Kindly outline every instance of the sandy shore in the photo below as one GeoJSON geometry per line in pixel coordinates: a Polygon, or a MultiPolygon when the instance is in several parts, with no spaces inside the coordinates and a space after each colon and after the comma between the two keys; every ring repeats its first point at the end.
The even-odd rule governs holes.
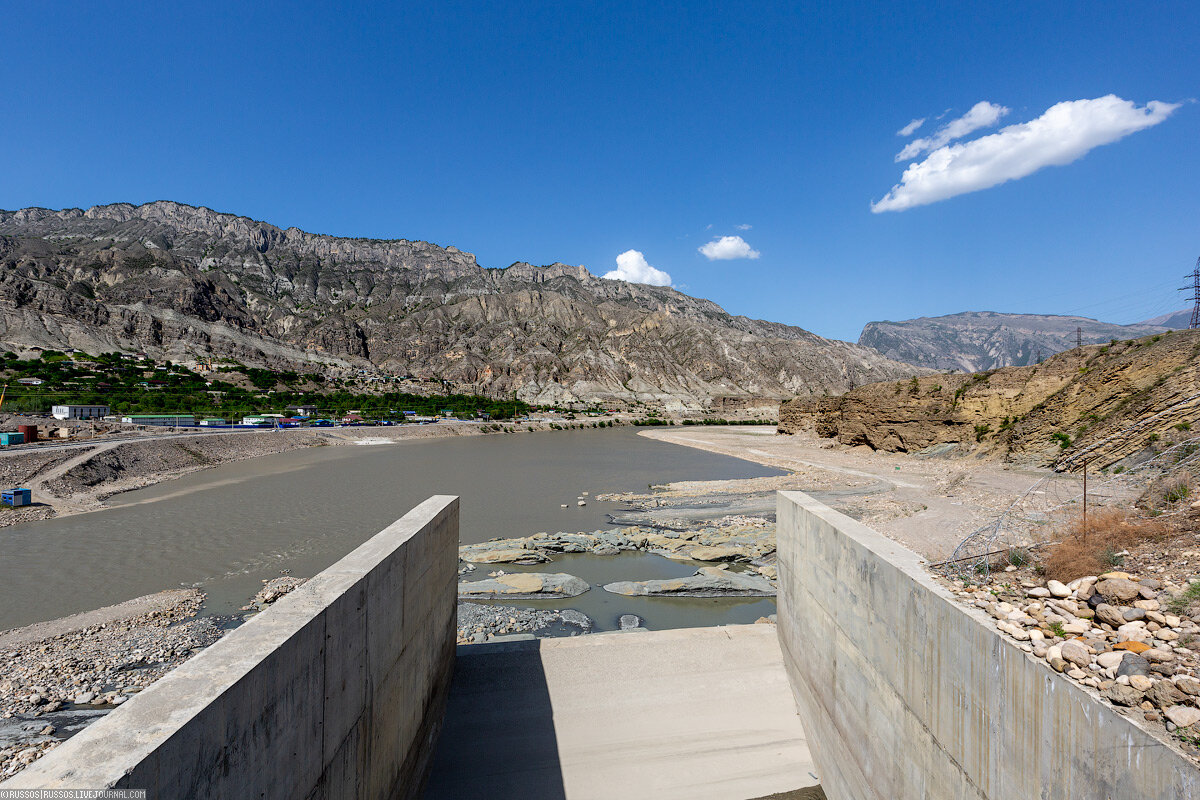
{"type": "Polygon", "coordinates": [[[811,434],[777,435],[774,431],[739,427],[710,427],[699,429],[651,429],[639,434],[657,440],[740,458],[789,471],[789,476],[743,481],[715,481],[671,484],[656,493],[663,497],[701,496],[708,493],[766,495],[777,490],[795,489],[811,493],[831,506],[867,524],[933,561],[945,557],[968,533],[997,516],[1046,472],[970,458],[932,458],[836,446],[811,434]]]}

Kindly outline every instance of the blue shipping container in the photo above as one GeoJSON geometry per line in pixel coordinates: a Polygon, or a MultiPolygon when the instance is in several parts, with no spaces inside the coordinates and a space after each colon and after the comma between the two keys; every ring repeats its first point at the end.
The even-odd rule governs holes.
{"type": "Polygon", "coordinates": [[[0,446],[5,446],[25,443],[24,442],[24,434],[19,432],[0,432],[0,446]]]}
{"type": "Polygon", "coordinates": [[[0,492],[0,501],[7,505],[15,507],[26,506],[31,504],[31,490],[26,488],[19,488],[0,492]]]}

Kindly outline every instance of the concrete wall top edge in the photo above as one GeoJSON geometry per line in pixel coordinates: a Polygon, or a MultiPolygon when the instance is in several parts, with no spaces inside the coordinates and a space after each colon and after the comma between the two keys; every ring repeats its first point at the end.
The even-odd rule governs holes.
{"type": "MultiPolygon", "coordinates": [[[[922,586],[952,602],[953,595],[949,590],[930,575],[925,565],[926,560],[913,551],[854,519],[833,509],[802,491],[778,491],[779,498],[784,498],[824,521],[845,536],[853,540],[911,578],[922,586]]],[[[963,611],[968,610],[954,604],[963,611]]]]}

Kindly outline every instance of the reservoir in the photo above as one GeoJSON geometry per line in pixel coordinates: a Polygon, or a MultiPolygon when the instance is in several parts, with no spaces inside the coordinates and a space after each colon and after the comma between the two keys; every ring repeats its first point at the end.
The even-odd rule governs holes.
{"type": "MultiPolygon", "coordinates": [[[[286,572],[306,578],[329,566],[432,494],[461,496],[461,541],[471,543],[544,531],[590,531],[611,526],[606,514],[621,511],[621,504],[595,500],[597,493],[641,490],[669,481],[743,478],[783,474],[777,470],[738,459],[639,437],[631,427],[614,429],[425,439],[367,446],[315,447],[223,465],[111,498],[105,510],[0,529],[0,630],[89,610],[166,589],[197,586],[208,592],[207,613],[229,614],[246,604],[264,581],[286,572]],[[587,506],[576,506],[577,496],[588,491],[587,506]]],[[[700,564],[628,552],[617,556],[563,555],[538,570],[571,573],[593,584],[589,593],[568,600],[513,602],[517,605],[577,609],[592,617],[600,630],[614,629],[618,615],[635,612],[653,629],[749,622],[775,611],[772,598],[631,598],[603,592],[603,582],[691,575],[700,564]]],[[[482,579],[491,568],[486,565],[466,579],[482,579]]]]}

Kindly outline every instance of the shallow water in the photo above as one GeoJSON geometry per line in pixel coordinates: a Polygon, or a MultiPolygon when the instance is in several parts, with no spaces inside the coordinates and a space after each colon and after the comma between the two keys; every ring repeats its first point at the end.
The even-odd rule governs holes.
{"type": "MultiPolygon", "coordinates": [[[[619,510],[619,504],[595,501],[597,493],[638,490],[666,481],[754,477],[782,473],[750,462],[638,437],[632,428],[421,440],[374,446],[311,448],[224,465],[112,498],[107,510],[0,529],[0,629],[56,618],[169,588],[198,585],[208,592],[207,612],[221,615],[238,609],[268,579],[285,570],[303,578],[324,569],[433,493],[461,496],[460,539],[468,543],[545,531],[590,531],[609,526],[607,514],[619,510]],[[577,507],[575,498],[588,491],[587,507],[577,507]]],[[[595,618],[600,629],[613,629],[620,613],[637,613],[652,629],[752,621],[775,610],[772,600],[625,598],[603,592],[600,583],[691,574],[698,565],[642,554],[612,557],[565,555],[540,569],[574,573],[596,587],[572,601],[537,601],[528,605],[577,608],[595,618]]]]}

